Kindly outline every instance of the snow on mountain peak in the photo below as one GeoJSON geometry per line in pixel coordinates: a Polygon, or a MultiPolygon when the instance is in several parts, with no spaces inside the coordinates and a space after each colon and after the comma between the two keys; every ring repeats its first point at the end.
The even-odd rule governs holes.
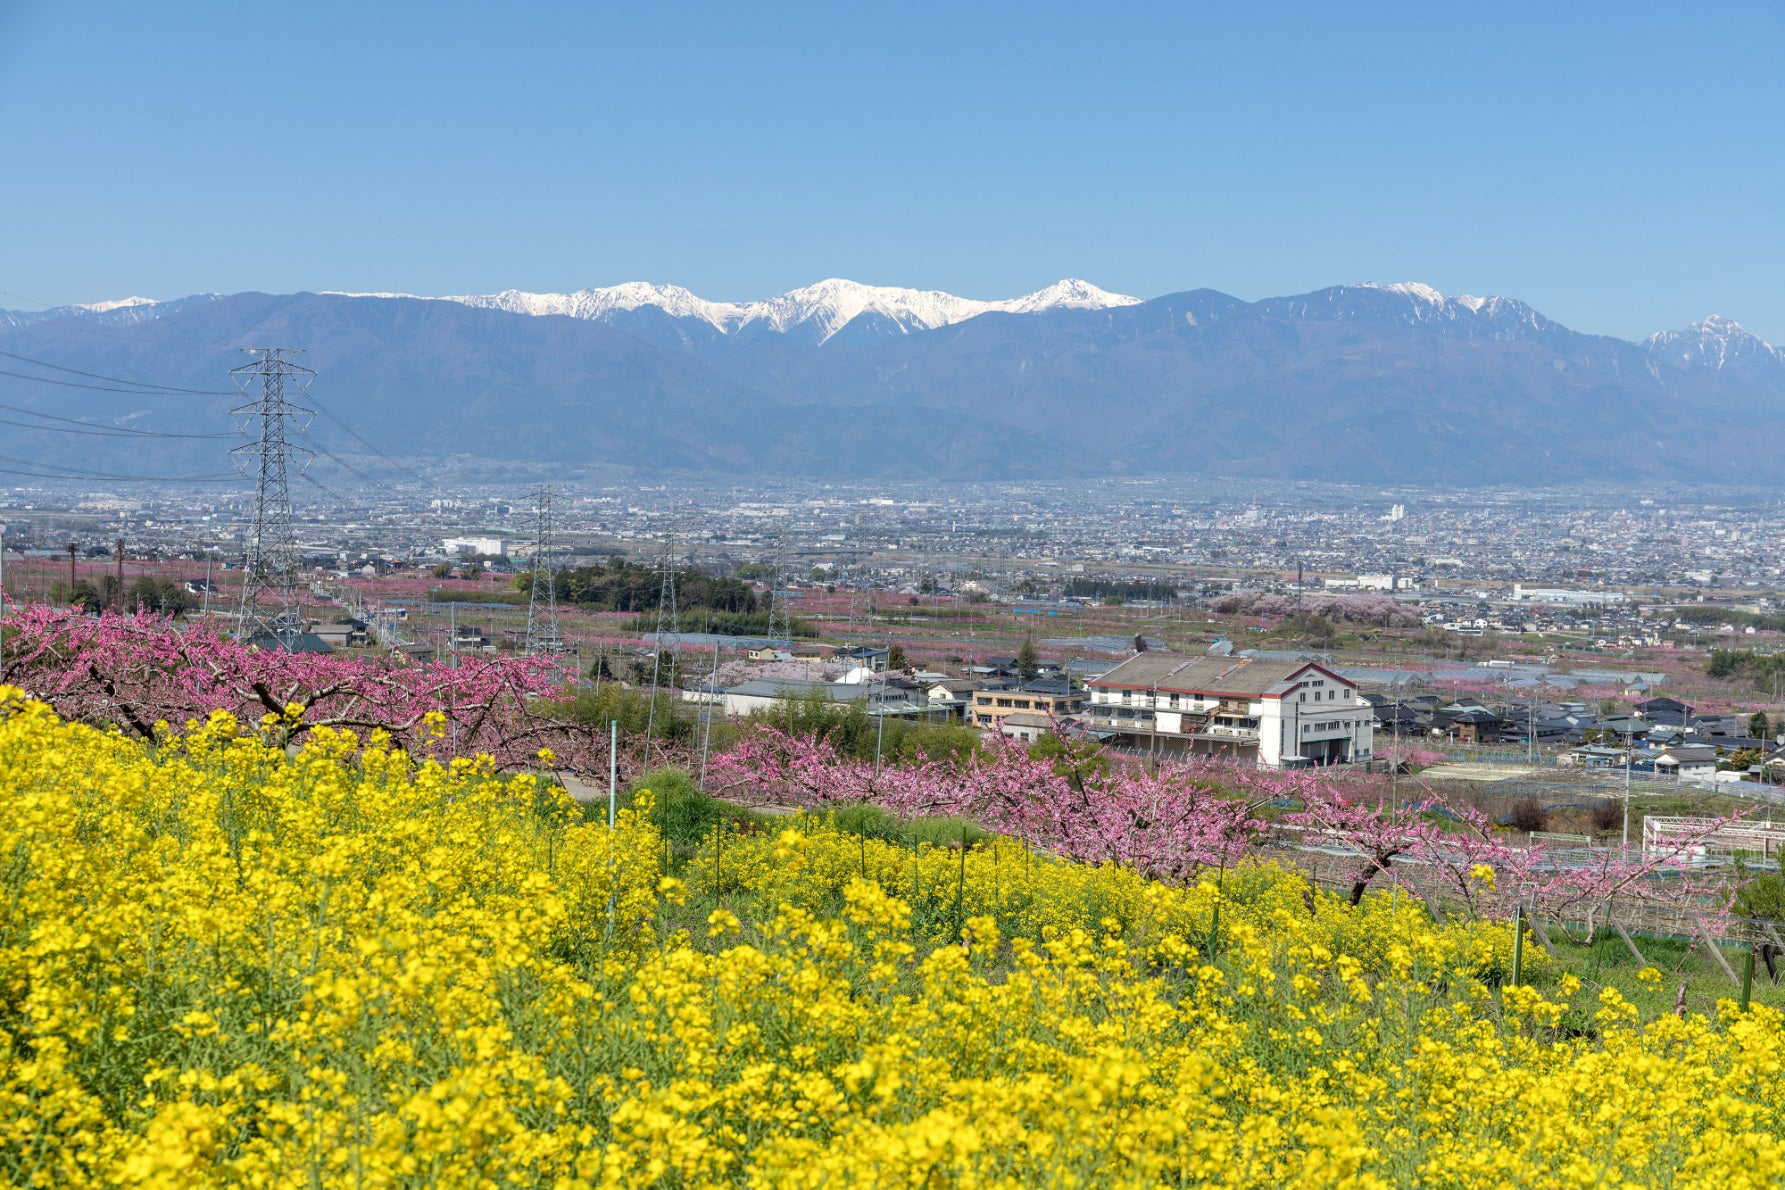
{"type": "Polygon", "coordinates": [[[114,310],[157,305],[157,300],[144,297],[133,296],[122,299],[111,300],[88,304],[78,305],[71,308],[90,313],[106,313],[114,310]]]}
{"type": "Polygon", "coordinates": [[[1365,283],[1364,288],[1376,288],[1416,298],[1434,306],[1444,304],[1446,300],[1445,295],[1429,285],[1417,282],[1403,282],[1383,285],[1365,283]]]}
{"type": "Polygon", "coordinates": [[[1000,302],[989,303],[989,307],[1007,312],[1026,313],[1055,308],[1100,309],[1139,304],[1141,299],[1111,293],[1081,279],[1067,278],[1025,296],[1000,302]]]}
{"type": "Polygon", "coordinates": [[[1731,319],[1713,314],[1683,329],[1659,332],[1646,339],[1643,344],[1651,353],[1686,367],[1707,367],[1715,370],[1757,361],[1770,361],[1785,364],[1785,354],[1731,319]]]}
{"type": "Polygon", "coordinates": [[[444,299],[478,307],[535,315],[559,315],[600,320],[613,314],[653,306],[674,317],[698,317],[726,333],[760,321],[781,332],[812,323],[822,342],[865,313],[885,317],[903,330],[930,329],[957,323],[987,312],[1031,313],[1054,308],[1105,308],[1136,304],[1141,299],[1110,293],[1079,279],[1066,279],[1022,297],[991,302],[972,300],[940,291],[873,286],[841,278],[828,279],[766,299],[744,303],[710,302],[681,287],[634,282],[564,294],[538,294],[513,290],[491,295],[456,295],[444,299]]]}

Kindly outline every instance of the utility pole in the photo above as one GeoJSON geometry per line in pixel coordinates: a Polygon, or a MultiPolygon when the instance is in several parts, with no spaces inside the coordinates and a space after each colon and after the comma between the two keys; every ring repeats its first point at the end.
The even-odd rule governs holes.
{"type": "Polygon", "coordinates": [[[287,440],[287,419],[303,418],[299,433],[316,414],[290,400],[288,388],[301,397],[317,373],[292,362],[288,348],[247,348],[256,361],[229,371],[243,395],[253,399],[230,411],[245,426],[258,423],[257,439],[230,452],[246,458],[255,478],[255,504],[236,619],[236,636],[244,641],[265,634],[286,645],[304,628],[296,574],[296,550],[288,475],[295,455],[300,471],[314,452],[287,440]],[[261,609],[262,596],[271,596],[275,609],[269,614],[261,609]],[[258,396],[249,392],[257,383],[258,396]]]}
{"type": "Polygon", "coordinates": [[[535,534],[524,651],[529,655],[560,652],[564,648],[557,617],[555,590],[553,491],[549,485],[542,485],[535,493],[535,534]]]}
{"type": "Polygon", "coordinates": [[[69,558],[69,574],[70,598],[73,598],[73,589],[76,583],[76,558],[78,548],[76,542],[71,540],[67,547],[69,558]]]}
{"type": "Polygon", "coordinates": [[[716,676],[719,665],[720,643],[715,637],[714,646],[713,665],[706,694],[707,702],[707,714],[703,739],[699,789],[704,793],[714,705],[714,700],[717,696],[716,676]]]}
{"type": "Polygon", "coordinates": [[[117,537],[115,541],[114,551],[115,569],[115,581],[114,604],[115,611],[122,615],[124,608],[123,558],[124,544],[124,537],[117,537]]]}

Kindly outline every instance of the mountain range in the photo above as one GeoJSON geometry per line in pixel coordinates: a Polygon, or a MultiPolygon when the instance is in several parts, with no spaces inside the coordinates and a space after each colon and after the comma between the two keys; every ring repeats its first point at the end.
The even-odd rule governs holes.
{"type": "Polygon", "coordinates": [[[392,457],[415,469],[621,466],[650,471],[958,478],[1172,474],[1364,482],[1476,484],[1706,479],[1776,483],[1754,457],[1755,431],[1785,410],[1785,354],[1721,316],[1635,342],[1571,331],[1515,298],[1448,296],[1419,283],[1349,285],[1250,302],[1204,288],[1142,301],[1069,279],[1016,299],[989,301],[833,279],[757,302],[712,302],[679,287],[636,283],[564,294],[505,293],[436,298],[399,294],[202,295],[160,302],[140,298],[0,316],[0,420],[7,433],[0,474],[216,472],[227,441],[151,435],[229,431],[227,372],[248,345],[293,345],[319,374],[309,393],[328,414],[311,432],[344,465],[377,474],[392,457]]]}

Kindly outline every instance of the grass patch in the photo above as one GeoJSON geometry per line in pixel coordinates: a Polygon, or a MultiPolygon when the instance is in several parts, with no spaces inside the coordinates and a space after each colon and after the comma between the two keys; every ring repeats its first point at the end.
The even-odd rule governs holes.
{"type": "MultiPolygon", "coordinates": [[[[650,818],[676,854],[695,851],[721,825],[730,830],[754,830],[772,821],[770,817],[701,792],[686,772],[676,768],[662,768],[646,772],[627,786],[624,804],[640,789],[650,788],[655,798],[650,818]]],[[[599,805],[599,814],[605,817],[605,805],[599,805]]]]}
{"type": "Polygon", "coordinates": [[[845,834],[912,847],[927,843],[936,846],[959,845],[976,846],[990,839],[992,834],[969,820],[955,816],[935,816],[901,819],[876,806],[858,802],[826,813],[838,830],[845,834]]]}

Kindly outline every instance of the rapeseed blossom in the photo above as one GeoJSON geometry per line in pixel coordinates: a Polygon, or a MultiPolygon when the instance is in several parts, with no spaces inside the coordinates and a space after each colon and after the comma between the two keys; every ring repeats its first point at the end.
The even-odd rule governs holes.
{"type": "Polygon", "coordinates": [[[486,758],[437,763],[343,731],[309,729],[298,751],[222,713],[144,741],[64,722],[12,690],[0,692],[0,1171],[12,1185],[656,1186],[1039,1185],[1403,1186],[1768,1185],[1785,1157],[1785,1022],[1769,1008],[1647,1020],[1615,990],[1594,999],[1525,946],[1526,984],[1505,988],[1513,936],[1505,924],[1435,924],[1418,903],[1372,894],[1353,907],[1272,866],[1244,865],[1183,887],[1154,883],[1116,865],[1069,864],[1000,838],[980,847],[907,849],[850,835],[815,817],[763,835],[723,833],[672,875],[644,794],[609,831],[535,774],[500,775],[486,758]]]}

